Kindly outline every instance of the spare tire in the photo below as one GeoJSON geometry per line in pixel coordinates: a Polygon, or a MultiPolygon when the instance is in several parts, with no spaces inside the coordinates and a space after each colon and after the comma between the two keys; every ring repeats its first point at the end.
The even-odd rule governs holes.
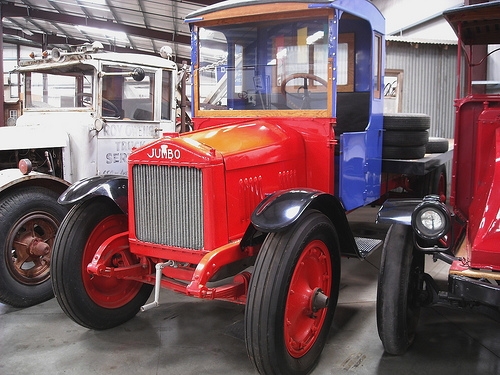
{"type": "Polygon", "coordinates": [[[383,121],[384,123],[383,128],[389,130],[409,130],[413,131],[420,130],[428,130],[430,127],[430,116],[426,114],[416,113],[392,113],[388,114],[384,114],[383,121]]]}
{"type": "Polygon", "coordinates": [[[448,151],[449,146],[449,142],[446,138],[434,137],[429,137],[428,144],[427,142],[426,149],[426,153],[442,153],[448,151]]]}
{"type": "Polygon", "coordinates": [[[390,146],[384,146],[382,150],[382,155],[384,159],[418,159],[423,158],[426,152],[425,144],[421,146],[406,147],[390,146]]]}
{"type": "Polygon", "coordinates": [[[383,147],[390,146],[419,146],[426,145],[428,141],[429,137],[428,131],[399,131],[385,131],[383,135],[383,147]]]}

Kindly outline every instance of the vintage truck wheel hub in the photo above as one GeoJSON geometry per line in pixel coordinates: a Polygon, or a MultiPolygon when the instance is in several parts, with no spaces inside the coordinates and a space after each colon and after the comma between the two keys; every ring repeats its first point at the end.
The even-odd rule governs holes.
{"type": "Polygon", "coordinates": [[[24,217],[19,222],[9,234],[9,243],[12,257],[9,266],[14,277],[22,283],[37,284],[45,280],[49,275],[51,245],[45,241],[53,240],[57,226],[56,222],[51,218],[41,213],[34,213],[24,217]]]}

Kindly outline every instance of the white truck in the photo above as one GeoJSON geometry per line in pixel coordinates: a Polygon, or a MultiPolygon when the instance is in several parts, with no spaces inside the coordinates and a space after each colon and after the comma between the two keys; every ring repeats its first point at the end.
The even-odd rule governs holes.
{"type": "Polygon", "coordinates": [[[32,55],[32,60],[18,67],[24,78],[24,109],[15,126],[0,127],[0,301],[15,307],[26,307],[45,301],[53,296],[49,275],[51,250],[56,232],[68,209],[56,203],[59,195],[72,183],[86,177],[108,175],[127,175],[127,157],[131,150],[175,131],[176,102],[175,97],[177,66],[170,58],[169,49],[164,47],[159,56],[123,53],[104,52],[99,42],[72,47],[69,51],[54,49],[39,56],[32,55]]]}

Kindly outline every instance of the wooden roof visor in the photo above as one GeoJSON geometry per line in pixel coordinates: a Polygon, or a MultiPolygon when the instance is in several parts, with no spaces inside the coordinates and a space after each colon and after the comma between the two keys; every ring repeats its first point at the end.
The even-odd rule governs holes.
{"type": "Polygon", "coordinates": [[[443,15],[450,24],[458,37],[460,28],[462,42],[467,45],[494,44],[500,42],[500,1],[494,1],[492,2],[460,7],[445,11],[443,15]]]}
{"type": "Polygon", "coordinates": [[[385,22],[384,18],[378,9],[369,0],[312,0],[308,1],[300,0],[281,0],[276,1],[268,0],[227,0],[195,11],[189,14],[186,18],[185,22],[200,22],[209,24],[220,23],[242,23],[247,21],[250,17],[255,20],[257,16],[259,21],[274,20],[278,18],[283,18],[304,17],[304,11],[307,11],[307,16],[314,16],[317,14],[323,14],[332,8],[336,8],[345,11],[350,14],[366,20],[370,22],[373,29],[385,35],[385,22]]]}

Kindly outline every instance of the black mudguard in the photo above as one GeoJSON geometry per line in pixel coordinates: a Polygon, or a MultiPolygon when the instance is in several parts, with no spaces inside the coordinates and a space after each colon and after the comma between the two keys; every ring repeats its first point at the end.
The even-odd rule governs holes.
{"type": "Polygon", "coordinates": [[[63,205],[73,205],[77,203],[85,201],[92,198],[103,196],[107,197],[114,201],[121,210],[126,214],[128,213],[128,179],[120,175],[104,175],[102,176],[95,176],[81,180],[72,185],[59,197],[58,202],[63,205]]]}
{"type": "Polygon", "coordinates": [[[306,209],[315,209],[322,212],[332,221],[337,231],[342,256],[358,257],[358,250],[351,230],[347,219],[346,212],[341,202],[335,196],[317,190],[309,189],[290,189],[276,192],[265,199],[258,205],[252,214],[251,221],[256,230],[265,233],[283,231],[293,225],[306,209]]]}

